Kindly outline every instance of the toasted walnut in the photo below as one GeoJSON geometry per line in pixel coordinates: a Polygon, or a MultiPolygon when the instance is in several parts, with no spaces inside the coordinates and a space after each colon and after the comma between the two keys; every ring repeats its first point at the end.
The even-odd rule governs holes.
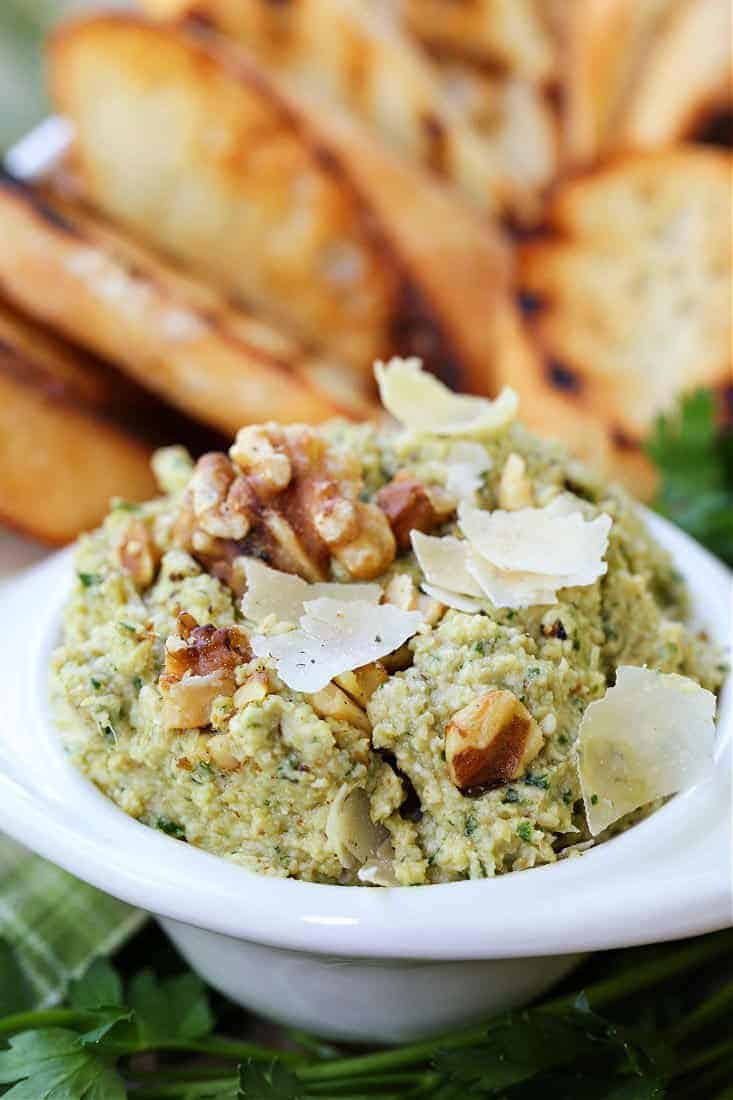
{"type": "Polygon", "coordinates": [[[230,452],[231,460],[222,454],[201,457],[184,497],[173,537],[225,581],[232,573],[232,564],[238,556],[256,556],[277,569],[298,574],[310,581],[327,579],[332,557],[339,561],[355,580],[371,579],[384,571],[394,559],[396,548],[389,524],[378,507],[360,500],[362,485],[361,464],[357,457],[331,446],[315,429],[300,425],[281,426],[272,424],[241,430],[230,452]]]}
{"type": "Polygon", "coordinates": [[[117,549],[118,560],[122,570],[129,575],[138,589],[145,589],[152,583],[160,560],[161,554],[148,528],[140,518],[134,518],[127,525],[117,549]]]}
{"type": "Polygon", "coordinates": [[[285,448],[282,428],[276,425],[254,425],[241,428],[229,452],[231,459],[242,472],[247,475],[256,493],[261,497],[278,493],[287,487],[292,477],[292,466],[285,448]]]}
{"type": "Polygon", "coordinates": [[[335,683],[361,707],[365,708],[375,691],[388,678],[386,670],[381,662],[374,662],[351,671],[345,672],[335,678],[335,683]]]}
{"type": "Polygon", "coordinates": [[[204,727],[210,723],[212,703],[219,695],[232,695],[235,685],[234,674],[225,670],[221,670],[202,675],[189,675],[180,680],[172,676],[161,676],[159,684],[163,697],[162,713],[164,726],[168,729],[192,729],[204,727]]]}
{"type": "Polygon", "coordinates": [[[410,534],[412,530],[428,533],[445,521],[455,508],[455,500],[444,495],[439,489],[427,487],[418,480],[403,473],[398,473],[395,478],[381,489],[377,496],[377,503],[387,517],[399,549],[404,550],[410,547],[410,534]]]}
{"type": "Polygon", "coordinates": [[[497,690],[481,695],[455,714],[448,724],[446,734],[446,759],[450,776],[454,784],[461,790],[501,785],[519,777],[541,749],[544,739],[539,727],[522,703],[510,690],[497,690]]]}
{"type": "Polygon", "coordinates": [[[367,733],[371,733],[371,725],[364,710],[339,687],[333,682],[309,696],[310,702],[315,712],[321,717],[342,721],[367,733]]]}
{"type": "Polygon", "coordinates": [[[405,611],[419,610],[428,625],[433,626],[440,621],[446,609],[445,605],[432,598],[420,593],[411,577],[407,574],[397,574],[389,580],[384,593],[384,602],[392,604],[405,611]]]}
{"type": "Polygon", "coordinates": [[[178,634],[169,638],[166,643],[165,670],[167,675],[180,679],[185,675],[205,675],[211,672],[223,670],[231,671],[251,657],[247,636],[243,629],[236,626],[216,628],[212,625],[198,626],[193,616],[184,612],[178,617],[178,634]]]}
{"type": "Polygon", "coordinates": [[[234,671],[238,665],[248,660],[251,655],[246,634],[238,627],[215,628],[211,625],[199,626],[193,616],[185,612],[178,617],[178,633],[166,640],[165,671],[158,682],[163,696],[163,720],[166,728],[199,728],[210,723],[213,700],[220,695],[233,695],[236,687],[234,671]]]}
{"type": "Polygon", "coordinates": [[[498,491],[498,502],[501,509],[510,511],[533,506],[534,502],[532,484],[526,473],[526,463],[517,453],[511,453],[505,462],[500,479],[498,491]]]}
{"type": "Polygon", "coordinates": [[[228,498],[230,490],[235,481],[235,475],[231,464],[223,454],[215,453],[207,453],[199,459],[189,485],[189,492],[194,516],[200,529],[208,535],[220,538],[242,539],[246,534],[250,525],[246,512],[233,507],[228,498]]]}
{"type": "Polygon", "coordinates": [[[270,691],[269,679],[267,673],[263,671],[259,671],[250,676],[237,690],[234,696],[234,702],[236,707],[240,709],[252,702],[261,702],[266,698],[270,691]]]}

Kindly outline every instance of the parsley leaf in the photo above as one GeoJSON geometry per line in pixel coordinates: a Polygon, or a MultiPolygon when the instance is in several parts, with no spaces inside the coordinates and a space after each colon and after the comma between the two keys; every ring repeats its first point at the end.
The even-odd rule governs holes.
{"type": "Polygon", "coordinates": [[[186,1039],[195,1040],[204,1037],[212,1031],[214,1023],[205,986],[198,976],[190,972],[160,982],[150,970],[144,970],[132,978],[128,990],[128,1003],[134,1014],[134,1021],[141,1042],[148,1048],[186,1039]]]}
{"type": "Polygon", "coordinates": [[[716,423],[715,397],[710,391],[700,390],[683,398],[677,412],[658,417],[646,449],[660,473],[660,483],[654,504],[655,508],[728,563],[733,564],[733,432],[719,429],[716,423]]]}
{"type": "Polygon", "coordinates": [[[269,1065],[249,1060],[240,1067],[240,1081],[239,1100],[303,1100],[305,1094],[300,1083],[294,1074],[276,1058],[269,1065]]]}
{"type": "Polygon", "coordinates": [[[44,1029],[20,1033],[10,1040],[10,1049],[0,1052],[0,1084],[16,1083],[5,1095],[5,1100],[125,1100],[126,1090],[122,1079],[101,1057],[84,1046],[82,1038],[74,1032],[62,1029],[44,1029]]]}

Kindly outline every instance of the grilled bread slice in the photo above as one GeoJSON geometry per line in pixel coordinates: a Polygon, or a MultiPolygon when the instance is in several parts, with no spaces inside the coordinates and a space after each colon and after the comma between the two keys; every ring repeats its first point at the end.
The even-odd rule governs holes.
{"type": "Polygon", "coordinates": [[[549,235],[522,248],[519,279],[540,355],[536,376],[514,381],[523,399],[523,413],[535,427],[549,394],[568,410],[568,424],[575,418],[586,429],[593,425],[604,440],[597,445],[607,453],[612,472],[637,471],[641,444],[657,413],[670,407],[680,394],[698,387],[729,384],[731,376],[731,224],[730,177],[733,160],[726,152],[699,146],[682,146],[673,150],[627,156],[559,188],[550,213],[549,235]]]}
{"type": "Polygon", "coordinates": [[[613,138],[613,147],[651,147],[672,144],[705,132],[711,120],[719,113],[730,112],[733,101],[733,12],[729,0],[687,0],[682,6],[675,8],[660,30],[650,50],[636,86],[613,138]]]}
{"type": "Polygon", "coordinates": [[[51,193],[43,194],[7,178],[0,180],[0,231],[6,246],[0,251],[0,289],[18,308],[102,358],[189,415],[230,435],[243,423],[269,419],[317,421],[336,415],[362,417],[372,410],[346,372],[323,360],[306,354],[298,344],[251,315],[228,307],[217,294],[179,273],[69,201],[51,193]]]}
{"type": "Polygon", "coordinates": [[[0,521],[45,542],[64,543],[101,521],[114,494],[132,500],[147,499],[155,490],[149,466],[150,447],[114,420],[119,390],[104,368],[17,315],[10,307],[0,301],[0,521]]]}
{"type": "Polygon", "coordinates": [[[159,0],[146,0],[152,13],[202,23],[233,39],[270,71],[275,71],[291,90],[337,103],[375,130],[390,146],[456,186],[484,212],[521,217],[539,189],[549,183],[555,167],[556,135],[551,110],[538,89],[526,80],[488,74],[453,59],[442,65],[428,55],[397,8],[391,11],[355,0],[293,0],[281,6],[266,0],[178,0],[161,8],[159,0]]]}
{"type": "Polygon", "coordinates": [[[567,64],[563,82],[565,106],[565,155],[576,165],[591,163],[609,143],[636,85],[660,25],[683,4],[686,0],[586,0],[569,6],[567,13],[567,64]]]}
{"type": "Polygon", "coordinates": [[[73,120],[78,134],[72,157],[90,202],[237,299],[249,301],[294,329],[303,338],[370,376],[373,359],[394,353],[416,354],[449,383],[466,388],[478,376],[487,387],[499,349],[494,326],[507,306],[507,252],[503,243],[460,202],[404,161],[392,156],[338,112],[296,101],[240,51],[218,38],[121,15],[105,15],[70,24],[56,35],[51,51],[52,81],[57,108],[73,120]]]}

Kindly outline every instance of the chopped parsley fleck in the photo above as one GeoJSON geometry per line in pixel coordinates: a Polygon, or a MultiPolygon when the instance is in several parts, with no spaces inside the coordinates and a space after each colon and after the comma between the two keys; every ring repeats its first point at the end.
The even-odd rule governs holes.
{"type": "Polygon", "coordinates": [[[549,777],[546,775],[529,775],[525,776],[523,781],[528,785],[544,790],[549,790],[549,777]]]}
{"type": "Polygon", "coordinates": [[[485,654],[485,641],[477,641],[474,645],[474,649],[478,654],[483,655],[485,654]]]}
{"type": "Polygon", "coordinates": [[[155,824],[155,828],[176,839],[186,841],[185,829],[178,823],[164,817],[157,817],[155,824]]]}
{"type": "Polygon", "coordinates": [[[198,784],[205,782],[213,778],[214,774],[213,770],[210,764],[206,762],[199,763],[191,774],[192,781],[198,784]]]}
{"type": "Polygon", "coordinates": [[[534,678],[540,675],[541,671],[540,667],[536,666],[530,666],[527,670],[527,678],[534,678]]]}
{"type": "Polygon", "coordinates": [[[89,588],[99,583],[102,579],[101,575],[96,573],[79,572],[78,577],[80,582],[84,588],[89,588]]]}
{"type": "Polygon", "coordinates": [[[475,817],[472,815],[466,818],[465,827],[465,836],[471,836],[475,832],[478,826],[478,823],[475,817]]]}
{"type": "Polygon", "coordinates": [[[527,842],[531,842],[532,838],[532,824],[528,821],[521,821],[518,825],[516,830],[521,839],[527,842]]]}
{"type": "Polygon", "coordinates": [[[133,634],[137,635],[137,627],[132,624],[122,621],[117,624],[120,629],[133,634]]]}
{"type": "Polygon", "coordinates": [[[117,745],[117,737],[116,732],[111,725],[106,725],[101,729],[105,740],[110,744],[117,745]]]}
{"type": "Polygon", "coordinates": [[[90,683],[92,687],[95,691],[100,689],[103,683],[98,679],[94,677],[90,677],[90,683]]]}
{"type": "Polygon", "coordinates": [[[521,798],[516,789],[509,787],[506,791],[502,801],[510,804],[521,802],[521,798]]]}
{"type": "Polygon", "coordinates": [[[565,733],[561,733],[558,737],[558,743],[561,745],[566,745],[568,742],[568,738],[565,733]]]}
{"type": "Polygon", "coordinates": [[[134,689],[138,692],[142,689],[143,685],[143,679],[139,676],[135,676],[133,679],[133,685],[134,689]]]}
{"type": "Polygon", "coordinates": [[[599,800],[599,796],[595,793],[591,795],[591,800],[590,800],[592,805],[597,805],[599,800]]]}
{"type": "Polygon", "coordinates": [[[573,800],[573,795],[571,789],[567,789],[562,792],[561,796],[564,804],[569,805],[573,800]]]}

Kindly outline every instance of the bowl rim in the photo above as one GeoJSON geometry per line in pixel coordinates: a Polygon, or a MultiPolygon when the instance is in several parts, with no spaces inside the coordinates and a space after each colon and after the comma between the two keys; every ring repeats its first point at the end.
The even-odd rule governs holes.
{"type": "MultiPolygon", "coordinates": [[[[733,923],[730,817],[731,732],[733,712],[730,677],[720,699],[715,770],[702,783],[678,795],[648,819],[582,857],[488,879],[388,889],[356,888],[267,877],[172,839],[131,819],[66,761],[47,710],[48,655],[57,638],[58,613],[67,593],[72,549],[59,552],[6,585],[0,594],[0,615],[14,620],[14,630],[0,640],[0,690],[9,705],[0,735],[0,827],[28,847],[103,890],[152,913],[240,939],[288,949],[349,958],[478,959],[562,954],[672,939],[718,929],[733,923]]],[[[644,512],[654,535],[669,549],[690,586],[693,603],[721,641],[730,637],[726,614],[732,575],[720,562],[667,521],[644,512]]]]}

